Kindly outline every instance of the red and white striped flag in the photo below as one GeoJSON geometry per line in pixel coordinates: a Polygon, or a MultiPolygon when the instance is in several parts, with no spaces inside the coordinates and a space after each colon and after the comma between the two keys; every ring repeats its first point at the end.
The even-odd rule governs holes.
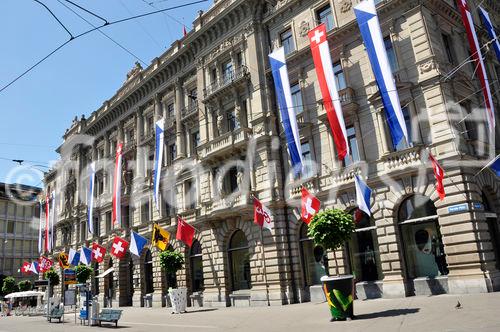
{"type": "Polygon", "coordinates": [[[490,88],[490,84],[487,75],[486,68],[484,63],[478,36],[476,32],[471,12],[466,0],[458,0],[458,4],[461,12],[463,22],[466,30],[469,43],[475,65],[477,68],[476,72],[482,88],[483,96],[485,100],[485,106],[487,113],[487,117],[489,128],[491,133],[494,133],[495,123],[495,118],[493,102],[490,88]]]}
{"type": "Polygon", "coordinates": [[[429,155],[429,160],[431,161],[435,177],[437,182],[436,183],[436,190],[440,198],[442,201],[445,197],[445,192],[443,182],[444,174],[444,170],[435,158],[430,152],[429,155]]]}
{"type": "Polygon", "coordinates": [[[325,24],[321,24],[307,34],[310,40],[311,50],[315,66],[320,89],[323,97],[323,102],[334,139],[339,159],[342,161],[349,152],[346,130],[340,101],[332,63],[325,24]]]}
{"type": "Polygon", "coordinates": [[[114,175],[113,194],[112,205],[113,209],[112,210],[112,220],[114,224],[121,224],[121,184],[122,162],[122,152],[123,144],[118,142],[116,151],[115,168],[114,175]]]}
{"type": "Polygon", "coordinates": [[[49,237],[50,229],[49,231],[50,217],[50,195],[51,194],[47,193],[45,203],[45,240],[44,251],[46,252],[50,252],[50,241],[49,237]]]}
{"type": "Polygon", "coordinates": [[[254,198],[254,223],[258,225],[262,228],[263,227],[268,229],[271,230],[274,228],[274,222],[272,219],[271,211],[265,206],[256,198],[254,198]]]}

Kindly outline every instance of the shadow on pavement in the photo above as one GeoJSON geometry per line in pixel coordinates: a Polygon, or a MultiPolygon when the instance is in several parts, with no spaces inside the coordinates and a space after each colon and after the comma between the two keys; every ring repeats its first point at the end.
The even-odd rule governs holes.
{"type": "Polygon", "coordinates": [[[355,315],[355,319],[357,320],[364,319],[369,319],[387,317],[393,317],[410,314],[418,313],[420,309],[418,308],[410,308],[408,309],[393,309],[377,312],[372,313],[355,315]]]}
{"type": "Polygon", "coordinates": [[[197,313],[207,312],[219,310],[216,308],[206,308],[208,309],[203,309],[188,311],[184,312],[184,314],[197,313]]]}

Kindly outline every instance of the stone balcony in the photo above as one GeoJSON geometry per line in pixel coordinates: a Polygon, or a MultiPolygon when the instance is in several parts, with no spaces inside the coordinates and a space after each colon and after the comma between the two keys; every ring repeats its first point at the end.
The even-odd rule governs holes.
{"type": "Polygon", "coordinates": [[[253,211],[253,201],[251,193],[247,192],[248,193],[233,196],[223,197],[219,199],[215,199],[208,202],[204,203],[205,213],[207,215],[214,215],[218,217],[231,216],[236,214],[241,215],[246,210],[253,211]]]}
{"type": "MultiPolygon", "coordinates": [[[[347,87],[339,91],[339,97],[341,104],[343,112],[348,113],[356,113],[359,109],[359,105],[356,101],[356,96],[355,91],[352,87],[347,87]]],[[[317,101],[320,106],[318,110],[318,117],[326,119],[326,109],[324,108],[323,99],[317,101]]]]}
{"type": "Polygon", "coordinates": [[[205,100],[215,97],[220,96],[228,91],[232,87],[236,85],[244,83],[250,75],[248,68],[245,66],[241,66],[224,77],[218,79],[204,89],[204,96],[205,100]]]}
{"type": "Polygon", "coordinates": [[[384,168],[386,172],[391,172],[395,170],[403,170],[409,167],[422,166],[421,156],[421,152],[423,148],[423,144],[418,144],[413,146],[406,149],[389,153],[381,157],[384,164],[384,168]]]}
{"type": "Polygon", "coordinates": [[[197,101],[192,104],[185,107],[181,110],[181,120],[186,120],[195,118],[198,114],[199,109],[198,104],[198,102],[197,101]]]}
{"type": "Polygon", "coordinates": [[[207,159],[211,158],[215,158],[227,154],[231,154],[236,152],[246,150],[246,145],[251,136],[252,130],[248,128],[239,128],[221,135],[199,147],[198,150],[200,153],[201,158],[207,159]]]}

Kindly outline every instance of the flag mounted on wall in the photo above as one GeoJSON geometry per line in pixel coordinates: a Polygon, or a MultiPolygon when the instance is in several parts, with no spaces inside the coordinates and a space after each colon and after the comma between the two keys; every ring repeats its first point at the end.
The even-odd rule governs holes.
{"type": "Polygon", "coordinates": [[[475,69],[477,66],[476,75],[478,76],[482,89],[487,115],[488,126],[490,130],[490,133],[494,133],[495,123],[495,118],[493,105],[493,101],[490,88],[490,83],[488,79],[479,41],[470,9],[466,0],[458,0],[458,5],[462,16],[462,20],[466,31],[473,59],[475,64],[475,69]]]}
{"type": "Polygon", "coordinates": [[[275,89],[281,116],[281,120],[284,130],[287,142],[288,151],[290,156],[291,162],[295,175],[300,174],[303,168],[301,146],[295,110],[292,99],[291,91],[287,68],[284,48],[282,47],[269,54],[270,64],[274,81],[275,89]]]}
{"type": "Polygon", "coordinates": [[[124,257],[129,246],[129,243],[125,240],[117,236],[115,236],[111,248],[111,254],[119,259],[123,258],[124,257]]]}
{"type": "Polygon", "coordinates": [[[320,200],[310,193],[307,189],[303,187],[301,191],[302,196],[301,203],[301,218],[304,223],[309,224],[312,219],[319,211],[321,203],[320,200]]]}
{"type": "Polygon", "coordinates": [[[22,266],[21,269],[22,274],[30,274],[31,263],[30,265],[30,263],[25,261],[22,266]]]}
{"type": "Polygon", "coordinates": [[[262,228],[266,228],[270,230],[274,229],[274,222],[272,219],[272,215],[270,210],[256,198],[254,198],[254,223],[258,225],[262,228]]]}
{"type": "Polygon", "coordinates": [[[60,254],[59,252],[58,259],[59,265],[62,269],[66,269],[70,267],[67,254],[65,252],[61,252],[60,254]]]}
{"type": "Polygon", "coordinates": [[[193,240],[195,232],[195,228],[189,224],[183,219],[179,216],[178,219],[177,230],[176,235],[176,239],[181,241],[185,243],[188,247],[191,247],[193,240]]]}
{"type": "Polygon", "coordinates": [[[96,165],[95,161],[94,161],[89,164],[89,187],[87,201],[87,217],[88,215],[87,222],[87,228],[89,231],[89,233],[94,234],[93,223],[93,219],[94,197],[94,193],[95,173],[95,169],[96,165]]]}
{"type": "Polygon", "coordinates": [[[43,273],[49,270],[53,265],[53,261],[48,258],[44,256],[41,256],[39,259],[39,271],[43,273]]]}
{"type": "Polygon", "coordinates": [[[147,239],[132,231],[131,233],[130,250],[131,253],[139,257],[140,257],[141,254],[143,249],[147,243],[147,239]]]}
{"type": "Polygon", "coordinates": [[[311,50],[316,70],[319,85],[323,100],[324,105],[337,150],[338,158],[342,161],[348,153],[349,155],[349,149],[343,113],[339,96],[338,89],[335,79],[329,45],[327,38],[327,33],[325,24],[321,24],[308,33],[310,41],[311,50]]]}
{"type": "Polygon", "coordinates": [[[70,265],[76,266],[79,264],[80,260],[80,253],[79,253],[75,250],[72,248],[70,248],[68,257],[70,265]]]}
{"type": "MultiPolygon", "coordinates": [[[[371,212],[370,208],[371,204],[371,197],[372,191],[370,187],[357,175],[355,175],[356,200],[358,207],[358,209],[364,212],[369,216],[371,216],[371,212]]],[[[359,216],[354,216],[358,221],[360,218],[359,216]]]]}
{"type": "Polygon", "coordinates": [[[152,244],[156,246],[161,250],[164,251],[168,246],[168,245],[170,238],[170,233],[167,231],[161,228],[158,224],[154,224],[153,227],[152,240],[152,244]]]}
{"type": "Polygon", "coordinates": [[[80,262],[85,265],[90,265],[92,257],[92,250],[89,248],[82,246],[80,254],[80,262]]]}
{"type": "Polygon", "coordinates": [[[92,260],[97,261],[95,262],[100,263],[104,260],[104,256],[106,253],[106,248],[94,242],[92,245],[92,260]]]}
{"type": "Polygon", "coordinates": [[[408,134],[395,82],[386,50],[382,33],[374,2],[373,0],[365,0],[354,7],[356,18],[368,55],[384,107],[387,123],[390,130],[393,145],[396,146],[405,138],[408,143],[408,134]]]}
{"type": "Polygon", "coordinates": [[[112,207],[112,218],[113,224],[121,225],[121,186],[122,178],[121,180],[122,166],[122,150],[123,146],[122,142],[117,144],[116,154],[114,176],[113,192],[112,207]]]}
{"type": "Polygon", "coordinates": [[[490,18],[489,14],[485,9],[480,6],[479,7],[479,12],[488,33],[488,34],[492,41],[493,45],[498,61],[500,61],[500,41],[494,26],[490,18]]]}
{"type": "Polygon", "coordinates": [[[33,261],[31,264],[30,268],[30,272],[37,274],[39,274],[40,270],[39,272],[39,263],[37,261],[33,261]]]}
{"type": "Polygon", "coordinates": [[[435,158],[430,152],[429,155],[429,160],[430,160],[432,164],[433,170],[436,180],[436,190],[440,198],[442,201],[445,197],[445,192],[443,183],[444,175],[444,170],[435,158]]]}
{"type": "Polygon", "coordinates": [[[164,145],[164,121],[165,120],[161,119],[156,122],[155,129],[156,138],[155,139],[155,148],[154,171],[154,177],[153,196],[155,205],[157,210],[160,211],[159,193],[160,189],[160,182],[161,176],[162,164],[164,145]]]}

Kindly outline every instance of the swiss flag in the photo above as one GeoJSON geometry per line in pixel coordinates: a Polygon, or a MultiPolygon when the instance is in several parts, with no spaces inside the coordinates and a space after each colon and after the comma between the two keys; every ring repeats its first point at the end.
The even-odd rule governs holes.
{"type": "Polygon", "coordinates": [[[305,223],[309,224],[311,220],[314,216],[319,211],[321,203],[320,202],[315,196],[309,193],[307,189],[303,187],[302,190],[301,214],[301,218],[305,223]]]}
{"type": "Polygon", "coordinates": [[[127,249],[128,249],[129,243],[125,240],[117,236],[116,236],[113,241],[111,249],[111,254],[120,259],[124,257],[127,249]]]}
{"type": "Polygon", "coordinates": [[[177,240],[181,240],[183,242],[188,246],[191,247],[193,240],[193,238],[195,233],[195,229],[184,220],[180,217],[178,217],[178,221],[176,237],[177,240]]]}
{"type": "Polygon", "coordinates": [[[429,155],[429,160],[431,161],[435,177],[437,182],[436,183],[436,190],[440,198],[442,201],[445,197],[445,192],[443,182],[444,174],[444,170],[435,158],[430,152],[429,155]]]}
{"type": "Polygon", "coordinates": [[[96,243],[93,243],[92,246],[92,260],[97,262],[100,263],[103,261],[106,251],[105,247],[102,246],[96,243]]]}
{"type": "Polygon", "coordinates": [[[23,264],[21,268],[21,272],[24,274],[30,274],[30,271],[31,263],[25,261],[24,263],[23,261],[23,264]]]}

